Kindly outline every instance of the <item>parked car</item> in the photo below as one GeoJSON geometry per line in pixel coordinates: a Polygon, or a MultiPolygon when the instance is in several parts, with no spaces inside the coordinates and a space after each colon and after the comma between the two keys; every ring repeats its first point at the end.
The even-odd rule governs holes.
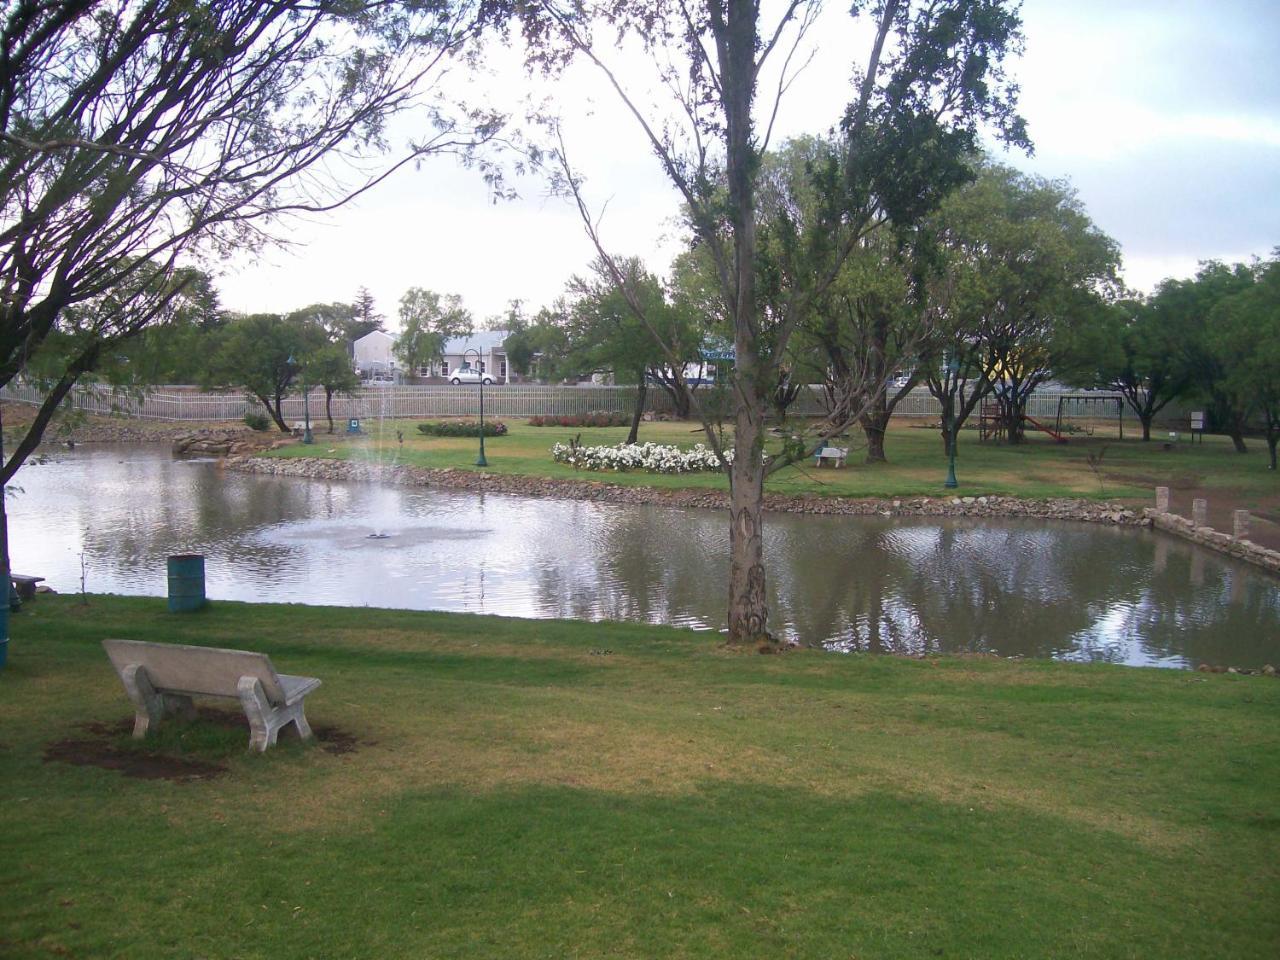
{"type": "Polygon", "coordinates": [[[459,385],[464,383],[489,385],[493,383],[491,376],[486,373],[481,373],[478,369],[469,367],[461,367],[453,372],[449,378],[449,382],[454,385],[459,385]]]}

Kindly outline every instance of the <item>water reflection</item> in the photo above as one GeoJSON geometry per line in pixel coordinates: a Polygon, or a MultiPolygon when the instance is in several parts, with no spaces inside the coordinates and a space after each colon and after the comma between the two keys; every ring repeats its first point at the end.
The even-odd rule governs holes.
{"type": "MultiPolygon", "coordinates": [[[[630,620],[718,629],[724,621],[727,529],[720,513],[293,480],[225,473],[214,462],[174,461],[161,451],[97,448],[63,455],[21,473],[22,494],[10,503],[15,568],[45,576],[58,590],[78,590],[82,556],[88,590],[163,595],[166,555],[187,552],[206,553],[210,595],[217,598],[470,611],[524,616],[630,620]]],[[[1104,527],[1030,521],[991,522],[775,516],[766,529],[774,629],[802,642],[836,649],[917,654],[934,650],[1181,666],[1205,661],[1250,667],[1280,659],[1280,591],[1275,578],[1161,535],[1104,527]]]]}

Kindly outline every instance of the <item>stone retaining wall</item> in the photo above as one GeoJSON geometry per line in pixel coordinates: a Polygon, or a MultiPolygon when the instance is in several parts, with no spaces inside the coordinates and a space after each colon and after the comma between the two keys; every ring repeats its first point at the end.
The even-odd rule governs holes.
{"type": "Polygon", "coordinates": [[[1143,511],[1144,518],[1155,528],[1216,551],[1256,565],[1280,575],[1280,553],[1244,539],[1234,537],[1175,514],[1149,508],[1143,511]]]}
{"type": "MultiPolygon", "coordinates": [[[[651,504],[667,506],[720,509],[728,508],[727,494],[721,491],[675,490],[622,486],[588,480],[572,480],[501,475],[467,470],[439,469],[384,465],[323,458],[286,458],[232,457],[227,466],[246,472],[317,479],[372,481],[395,484],[626,504],[651,504]]],[[[766,496],[766,509],[773,512],[831,515],[1014,517],[1072,520],[1134,526],[1151,526],[1149,518],[1119,504],[1071,499],[1031,500],[994,496],[969,497],[870,499],[770,494],[766,496]]]]}

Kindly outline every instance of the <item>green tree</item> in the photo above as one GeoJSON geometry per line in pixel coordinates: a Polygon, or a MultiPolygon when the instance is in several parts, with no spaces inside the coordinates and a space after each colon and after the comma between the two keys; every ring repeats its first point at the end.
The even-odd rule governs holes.
{"type": "Polygon", "coordinates": [[[212,277],[195,268],[184,268],[174,272],[174,283],[180,287],[169,310],[152,322],[136,336],[118,342],[99,365],[96,375],[117,386],[142,390],[158,384],[192,384],[200,381],[208,355],[211,338],[224,322],[225,318],[212,277]]]}
{"type": "Polygon", "coordinates": [[[330,341],[343,347],[349,358],[354,356],[353,344],[355,340],[374,329],[380,329],[379,325],[367,325],[358,318],[356,305],[340,302],[314,303],[290,312],[287,316],[312,323],[322,328],[330,341]]]}
{"type": "Polygon", "coordinates": [[[1220,409],[1245,412],[1244,420],[1258,422],[1268,446],[1270,470],[1277,470],[1277,444],[1280,440],[1280,255],[1270,261],[1249,269],[1253,282],[1237,292],[1223,297],[1211,308],[1205,333],[1207,345],[1214,367],[1222,372],[1221,380],[1213,385],[1213,395],[1219,399],[1220,409]]]}
{"type": "Polygon", "coordinates": [[[433,291],[413,286],[400,298],[399,315],[401,331],[394,347],[396,356],[411,374],[442,356],[444,345],[450,339],[468,336],[473,332],[474,324],[471,313],[462,305],[461,297],[453,294],[443,296],[433,291]]]}
{"type": "Polygon", "coordinates": [[[1253,270],[1246,264],[1227,265],[1215,260],[1202,264],[1195,277],[1188,280],[1167,279],[1156,290],[1151,302],[1159,313],[1163,324],[1179,332],[1178,341],[1183,347],[1182,361],[1188,370],[1192,392],[1206,400],[1212,426],[1230,437],[1237,452],[1246,453],[1245,435],[1250,406],[1245,397],[1233,389],[1230,377],[1229,352],[1215,348],[1214,333],[1209,323],[1210,314],[1225,300],[1252,288],[1255,282],[1253,270]]]}
{"type": "Polygon", "coordinates": [[[1191,383],[1184,338],[1187,332],[1169,318],[1158,297],[1149,299],[1127,298],[1102,306],[1067,336],[1055,362],[1056,373],[1059,378],[1080,386],[1106,388],[1120,392],[1141,423],[1143,441],[1150,441],[1153,419],[1172,401],[1186,394],[1191,383]]]}
{"type": "Polygon", "coordinates": [[[544,380],[555,378],[564,365],[564,358],[569,354],[569,345],[565,323],[565,313],[562,304],[555,308],[543,308],[525,325],[516,329],[504,341],[504,348],[513,370],[524,376],[531,376],[544,380]]]}
{"type": "Polygon", "coordinates": [[[219,333],[204,383],[207,387],[240,387],[256,398],[266,409],[281,432],[289,433],[291,429],[282,415],[282,401],[292,390],[308,360],[326,345],[323,328],[304,320],[273,314],[256,314],[232,318],[219,333]]]}
{"type": "Polygon", "coordinates": [[[689,315],[670,300],[660,280],[645,269],[639,258],[614,258],[623,271],[624,286],[619,288],[608,265],[598,259],[592,266],[592,275],[586,278],[576,277],[569,283],[566,331],[568,351],[560,357],[560,368],[578,375],[597,373],[610,375],[616,382],[637,385],[637,396],[627,443],[636,443],[650,383],[658,383],[675,398],[685,383],[683,367],[698,358],[699,337],[689,322],[689,315]],[[650,326],[660,332],[665,343],[677,345],[670,358],[650,332],[650,326]],[[642,322],[632,305],[639,305],[647,322],[642,322]]]}
{"type": "Polygon", "coordinates": [[[939,210],[937,230],[945,246],[943,275],[933,288],[942,299],[934,311],[949,319],[926,367],[930,386],[956,418],[955,430],[988,389],[997,398],[1007,439],[1013,444],[1023,440],[1023,416],[1029,395],[1052,375],[1058,353],[1069,349],[1075,327],[1087,322],[1114,287],[1119,257],[1117,244],[1095,227],[1072,189],[1065,183],[1024,175],[1004,166],[985,164],[973,184],[953,194],[939,210]],[[958,377],[944,384],[940,360],[943,353],[962,364],[964,382],[972,386],[961,409],[954,405],[958,377]],[[985,384],[971,382],[974,372],[985,384]]]}
{"type": "MultiPolygon", "coordinates": [[[[713,260],[733,344],[734,449],[729,459],[711,420],[703,416],[705,436],[721,458],[730,481],[729,643],[771,646],[763,553],[764,477],[788,458],[764,459],[764,415],[785,367],[788,341],[812,297],[820,296],[860,238],[884,217],[906,227],[924,215],[966,175],[962,159],[975,149],[980,126],[991,125],[1007,142],[1026,144],[1025,127],[1013,111],[1016,89],[1006,82],[1000,63],[1017,41],[1019,22],[1014,8],[1000,0],[901,0],[853,5],[853,14],[869,13],[874,38],[842,121],[847,157],[813,172],[829,180],[828,202],[803,234],[793,229],[778,247],[808,245],[782,313],[765,315],[759,298],[757,201],[760,161],[768,142],[777,105],[756,102],[761,89],[775,89],[779,100],[804,57],[792,58],[821,5],[818,0],[785,2],[776,21],[762,25],[759,3],[716,0],[685,4],[634,0],[624,3],[545,2],[523,6],[525,34],[537,64],[552,69],[577,54],[598,67],[640,125],[664,170],[682,197],[694,237],[713,260]],[[609,37],[640,37],[660,72],[658,79],[678,100],[669,114],[653,115],[606,64],[612,48],[594,40],[592,26],[602,24],[609,37]],[[760,84],[776,63],[777,86],[760,84]]],[[[626,290],[624,270],[610,260],[562,137],[557,152],[563,185],[575,197],[586,230],[620,290],[626,290]]],[[[789,225],[780,219],[774,227],[784,239],[789,225]]],[[[628,302],[639,316],[642,305],[628,302]]]]}
{"type": "Polygon", "coordinates": [[[364,286],[358,289],[354,302],[350,306],[350,316],[340,327],[346,339],[353,342],[373,331],[379,331],[384,329],[385,314],[378,312],[373,294],[364,286]]]}
{"type": "Polygon", "coordinates": [[[328,433],[335,433],[331,405],[333,396],[340,393],[349,394],[358,388],[360,382],[344,345],[330,342],[318,345],[303,357],[303,368],[302,375],[306,383],[321,386],[325,392],[325,413],[328,423],[328,433]]]}

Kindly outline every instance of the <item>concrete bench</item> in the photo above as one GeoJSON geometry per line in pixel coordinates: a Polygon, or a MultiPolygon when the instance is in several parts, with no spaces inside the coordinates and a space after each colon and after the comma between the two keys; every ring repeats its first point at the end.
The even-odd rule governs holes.
{"type": "Polygon", "coordinates": [[[836,468],[844,467],[848,452],[847,448],[832,447],[828,446],[819,449],[814,453],[816,467],[829,466],[836,468]]]}
{"type": "Polygon", "coordinates": [[[11,573],[10,577],[13,586],[21,599],[25,601],[30,600],[35,596],[37,585],[46,578],[15,573],[11,573]]]}
{"type": "Polygon", "coordinates": [[[239,699],[251,727],[250,748],[261,753],[276,742],[279,731],[292,722],[299,737],[309,739],[313,734],[304,714],[303,699],[322,682],[316,678],[277,674],[267,655],[248,651],[107,638],[102,644],[136,708],[133,737],[140,740],[167,715],[194,718],[193,696],[207,696],[239,699]]]}

